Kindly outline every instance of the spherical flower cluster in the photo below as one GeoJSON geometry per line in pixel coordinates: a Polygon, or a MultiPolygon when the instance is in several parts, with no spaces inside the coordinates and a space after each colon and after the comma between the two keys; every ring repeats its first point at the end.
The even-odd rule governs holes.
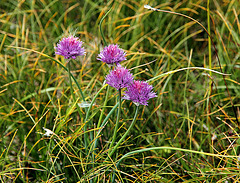
{"type": "Polygon", "coordinates": [[[116,63],[117,66],[121,61],[126,60],[126,53],[121,49],[120,49],[118,45],[111,44],[108,46],[104,47],[104,49],[99,53],[101,54],[99,54],[97,59],[102,61],[103,62],[104,62],[111,65],[115,63],[116,63]]]}
{"type": "Polygon", "coordinates": [[[110,72],[106,77],[106,83],[115,88],[118,90],[126,87],[130,84],[133,83],[133,76],[128,69],[125,68],[119,65],[115,68],[116,69],[110,71],[110,72]]]}
{"type": "Polygon", "coordinates": [[[152,91],[151,91],[153,88],[151,84],[150,86],[147,82],[143,81],[134,80],[134,82],[130,85],[127,87],[127,91],[125,92],[125,96],[122,98],[125,99],[130,100],[134,102],[137,106],[140,105],[148,105],[148,103],[147,101],[151,98],[157,97],[156,93],[155,93],[152,91]]]}
{"type": "Polygon", "coordinates": [[[55,54],[61,55],[64,56],[65,59],[71,59],[69,58],[76,59],[77,56],[80,56],[85,54],[85,50],[84,47],[82,47],[83,42],[79,40],[79,38],[72,36],[68,36],[70,37],[64,38],[60,41],[59,42],[55,48],[55,54]]]}

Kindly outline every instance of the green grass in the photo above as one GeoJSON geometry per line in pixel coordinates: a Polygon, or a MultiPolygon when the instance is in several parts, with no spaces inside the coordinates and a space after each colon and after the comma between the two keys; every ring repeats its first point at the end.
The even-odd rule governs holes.
{"type": "MultiPolygon", "coordinates": [[[[238,182],[240,178],[239,171],[239,162],[236,156],[240,154],[239,148],[240,96],[239,82],[240,70],[240,25],[239,21],[240,7],[239,1],[223,1],[217,0],[209,1],[209,17],[207,2],[193,0],[157,1],[146,0],[90,1],[60,1],[56,0],[26,1],[2,0],[0,7],[0,149],[0,182],[111,182],[115,171],[116,182],[238,182]],[[65,35],[72,32],[83,41],[87,54],[71,62],[71,72],[79,84],[87,103],[91,103],[103,84],[109,69],[106,65],[96,59],[104,45],[99,27],[100,21],[109,8],[113,8],[102,23],[103,32],[107,43],[116,43],[127,52],[127,60],[121,64],[130,69],[138,80],[148,80],[159,97],[150,100],[148,106],[140,106],[136,123],[128,136],[121,144],[113,156],[108,159],[109,148],[113,134],[118,110],[112,110],[117,101],[118,92],[113,88],[109,87],[109,94],[106,99],[106,88],[99,93],[89,113],[87,131],[84,131],[86,108],[80,108],[80,113],[76,106],[84,101],[77,85],[73,81],[73,87],[76,99],[72,97],[67,70],[49,57],[51,57],[68,67],[62,56],[54,55],[54,46],[65,35]],[[99,131],[98,124],[100,118],[101,125],[105,119],[106,124],[98,137],[98,144],[95,150],[93,142],[99,131]],[[174,13],[153,11],[143,8],[146,3],[156,8],[174,13]],[[44,136],[45,131],[42,127],[52,130],[55,134],[50,137],[44,136]],[[194,19],[209,31],[213,42],[209,41],[207,33],[194,19]],[[84,144],[86,134],[90,136],[87,141],[90,145],[86,148],[84,144]],[[225,73],[231,75],[224,75],[212,72],[207,69],[225,73]],[[194,20],[181,16],[176,13],[187,15],[194,20]],[[203,69],[186,69],[190,67],[199,67],[203,69]],[[96,158],[93,164],[93,154],[96,158]]],[[[123,100],[117,140],[121,138],[128,128],[133,118],[136,107],[132,102],[123,100]]]]}

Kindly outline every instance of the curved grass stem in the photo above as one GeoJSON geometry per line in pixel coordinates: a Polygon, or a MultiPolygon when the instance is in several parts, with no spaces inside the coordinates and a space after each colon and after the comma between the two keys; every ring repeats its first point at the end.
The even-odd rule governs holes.
{"type": "Polygon", "coordinates": [[[102,23],[104,19],[105,19],[112,9],[111,7],[105,15],[104,15],[100,21],[99,25],[100,27],[100,32],[105,46],[107,46],[107,43],[104,36],[102,28],[102,23]]]}
{"type": "Polygon", "coordinates": [[[118,171],[118,168],[122,160],[127,157],[133,154],[141,153],[143,152],[155,150],[162,150],[166,149],[167,150],[180,151],[185,152],[198,154],[203,155],[217,157],[222,159],[223,158],[238,158],[238,156],[230,156],[217,154],[202,152],[193,150],[185,149],[175,147],[171,147],[163,146],[161,147],[155,147],[142,149],[129,152],[122,156],[116,164],[116,169],[113,174],[112,183],[114,183],[115,179],[115,172],[118,171]]]}
{"type": "MultiPolygon", "coordinates": [[[[198,21],[191,17],[184,14],[179,13],[166,10],[156,9],[158,8],[153,8],[150,6],[149,5],[145,5],[144,8],[159,12],[168,13],[181,16],[189,19],[193,21],[202,27],[207,34],[208,34],[208,38],[209,38],[212,45],[214,49],[219,66],[220,71],[221,71],[222,74],[223,72],[222,67],[220,61],[216,47],[212,38],[209,31],[198,21]]],[[[224,81],[225,87],[226,85],[226,90],[228,94],[231,104],[236,120],[237,124],[238,124],[238,128],[240,128],[240,125],[238,119],[237,111],[233,103],[233,101],[230,93],[228,87],[225,77],[225,75],[222,75],[224,81]]],[[[210,22],[210,19],[209,20],[210,22]]]]}
{"type": "MultiPolygon", "coordinates": [[[[32,49],[20,47],[12,46],[7,46],[10,47],[19,49],[31,51],[40,55],[44,57],[48,58],[53,61],[57,63],[59,65],[65,70],[68,71],[68,68],[64,66],[61,62],[55,59],[48,55],[38,51],[32,49]]],[[[73,73],[70,73],[71,77],[74,81],[77,86],[83,101],[85,101],[85,98],[80,86],[76,79],[72,74],[73,73]]]]}

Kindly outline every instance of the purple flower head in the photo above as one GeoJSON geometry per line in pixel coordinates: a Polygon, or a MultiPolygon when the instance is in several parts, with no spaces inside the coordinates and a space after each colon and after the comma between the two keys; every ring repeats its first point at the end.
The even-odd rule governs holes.
{"type": "Polygon", "coordinates": [[[112,64],[116,63],[118,65],[120,61],[126,60],[126,53],[121,49],[120,49],[118,45],[111,44],[108,46],[104,47],[104,48],[100,53],[99,55],[98,53],[98,57],[97,59],[108,64],[112,64]]]}
{"type": "Polygon", "coordinates": [[[137,106],[140,105],[148,105],[148,103],[147,101],[151,98],[157,97],[156,93],[155,93],[152,91],[151,91],[153,88],[151,84],[150,86],[147,82],[143,81],[134,80],[133,84],[129,85],[127,88],[128,89],[125,93],[123,99],[125,99],[133,101],[137,106]]]}
{"type": "Polygon", "coordinates": [[[126,87],[130,84],[133,83],[133,76],[128,69],[127,69],[123,67],[119,64],[115,69],[110,71],[110,72],[106,77],[106,83],[115,88],[118,90],[126,87]]]}
{"type": "Polygon", "coordinates": [[[65,59],[71,59],[69,58],[76,59],[77,56],[80,56],[85,54],[85,50],[84,47],[82,47],[83,42],[79,40],[79,38],[72,36],[70,36],[66,38],[61,39],[55,48],[55,54],[61,55],[64,56],[65,59]]]}

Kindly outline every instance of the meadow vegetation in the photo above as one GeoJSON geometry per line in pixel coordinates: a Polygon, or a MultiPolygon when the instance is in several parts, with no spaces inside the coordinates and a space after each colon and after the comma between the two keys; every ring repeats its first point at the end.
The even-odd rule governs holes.
{"type": "Polygon", "coordinates": [[[239,166],[240,99],[240,19],[240,2],[236,0],[209,0],[205,1],[191,0],[82,0],[78,1],[72,0],[1,0],[0,7],[0,176],[1,182],[168,182],[236,182],[240,181],[239,166]],[[149,81],[158,97],[148,100],[148,106],[140,105],[135,122],[129,133],[111,155],[116,143],[127,131],[135,116],[136,105],[131,101],[122,99],[119,123],[117,127],[116,140],[111,144],[118,114],[118,92],[115,88],[105,85],[105,78],[111,68],[96,58],[105,46],[104,38],[107,44],[118,44],[127,54],[127,60],[121,61],[122,65],[130,70],[136,80],[149,81]],[[59,40],[70,35],[78,36],[85,46],[86,55],[70,61],[70,71],[68,74],[68,64],[63,56],[55,54],[55,48],[59,40]],[[161,11],[144,8],[147,4],[161,11]],[[69,79],[70,73],[77,80],[69,79]]]}

